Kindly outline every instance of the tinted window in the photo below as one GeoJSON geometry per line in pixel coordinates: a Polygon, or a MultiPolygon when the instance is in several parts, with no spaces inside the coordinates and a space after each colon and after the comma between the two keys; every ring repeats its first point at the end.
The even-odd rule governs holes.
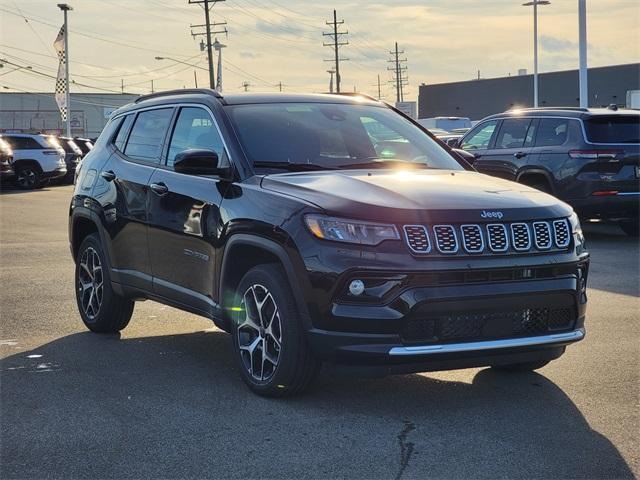
{"type": "Polygon", "coordinates": [[[222,140],[217,130],[209,113],[205,110],[201,108],[182,108],[175,126],[172,136],[167,159],[167,166],[173,166],[176,155],[185,150],[190,149],[207,149],[215,151],[221,160],[224,154],[224,149],[222,140]]]}
{"type": "Polygon", "coordinates": [[[159,162],[161,152],[166,131],[170,122],[173,110],[170,107],[165,109],[157,109],[140,112],[137,117],[131,130],[124,152],[127,156],[145,161],[154,163],[159,162]]]}
{"type": "Polygon", "coordinates": [[[486,149],[488,148],[491,138],[495,130],[498,121],[489,121],[481,126],[479,129],[469,134],[464,140],[461,146],[461,148],[465,150],[486,149]]]}
{"type": "Polygon", "coordinates": [[[229,107],[230,116],[247,157],[253,162],[305,164],[307,168],[334,168],[343,167],[354,168],[359,164],[367,164],[389,160],[414,163],[433,168],[461,170],[462,166],[438,144],[415,125],[389,109],[371,105],[355,104],[303,103],[238,105],[229,107]]]}
{"type": "Polygon", "coordinates": [[[134,115],[127,115],[124,119],[124,121],[120,118],[121,124],[119,128],[117,135],[114,141],[114,144],[118,150],[123,151],[125,146],[126,140],[126,136],[128,132],[130,126],[133,121],[134,115]]]}
{"type": "Polygon", "coordinates": [[[569,123],[570,120],[564,119],[545,118],[540,121],[536,137],[535,146],[539,147],[564,145],[568,137],[569,123]]]}
{"type": "Polygon", "coordinates": [[[4,137],[7,142],[13,150],[30,149],[42,149],[46,147],[41,146],[37,141],[30,137],[18,137],[8,136],[4,137]]]}
{"type": "Polygon", "coordinates": [[[610,115],[606,116],[599,116],[590,118],[584,122],[587,137],[590,142],[597,143],[616,143],[620,144],[629,143],[640,143],[640,115],[610,115]]]}
{"type": "Polygon", "coordinates": [[[530,121],[529,119],[505,119],[502,124],[501,128],[496,141],[495,148],[500,149],[519,148],[524,145],[530,121]]]}

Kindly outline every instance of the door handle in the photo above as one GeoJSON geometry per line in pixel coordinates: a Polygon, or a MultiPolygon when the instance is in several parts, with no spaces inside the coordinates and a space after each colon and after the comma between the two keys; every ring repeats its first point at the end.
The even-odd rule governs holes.
{"type": "Polygon", "coordinates": [[[514,153],[514,157],[518,159],[522,158],[528,155],[524,152],[516,152],[518,153],[514,153]]]}
{"type": "Polygon", "coordinates": [[[162,183],[164,182],[160,182],[158,183],[154,183],[150,184],[150,189],[156,194],[161,196],[167,193],[168,193],[169,189],[166,184],[162,183]]]}
{"type": "Polygon", "coordinates": [[[109,170],[108,171],[104,171],[100,173],[100,176],[105,180],[108,182],[111,182],[116,179],[116,175],[113,171],[109,170]]]}

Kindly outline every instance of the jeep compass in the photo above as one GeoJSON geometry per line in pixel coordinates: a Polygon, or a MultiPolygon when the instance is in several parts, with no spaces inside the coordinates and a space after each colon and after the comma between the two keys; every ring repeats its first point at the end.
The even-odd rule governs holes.
{"type": "Polygon", "coordinates": [[[567,204],[537,189],[475,172],[471,166],[432,137],[423,127],[384,103],[360,96],[265,94],[222,95],[209,89],[184,90],[145,95],[114,113],[93,148],[81,163],[69,214],[69,240],[75,264],[75,287],[80,317],[90,330],[101,333],[118,332],[128,325],[136,301],[150,299],[212,319],[219,328],[229,333],[241,377],[254,392],[268,396],[295,395],[309,385],[323,362],[386,373],[403,373],[486,366],[516,371],[534,370],[563,355],[566,346],[583,338],[589,258],[577,216],[567,204]]]}

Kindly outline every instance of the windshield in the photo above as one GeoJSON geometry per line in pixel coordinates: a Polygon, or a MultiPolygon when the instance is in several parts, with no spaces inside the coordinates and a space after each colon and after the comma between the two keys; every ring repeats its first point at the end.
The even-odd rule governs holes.
{"type": "Polygon", "coordinates": [[[278,165],[304,165],[306,170],[329,168],[348,168],[369,167],[373,164],[394,166],[407,162],[416,167],[458,170],[463,170],[462,166],[445,150],[420,129],[390,109],[368,105],[311,103],[272,103],[229,106],[230,117],[246,154],[256,167],[269,168],[269,164],[278,165]]]}
{"type": "Polygon", "coordinates": [[[640,143],[640,115],[609,115],[607,116],[595,116],[590,118],[584,122],[587,135],[590,142],[597,143],[622,144],[635,144],[640,143]]]}

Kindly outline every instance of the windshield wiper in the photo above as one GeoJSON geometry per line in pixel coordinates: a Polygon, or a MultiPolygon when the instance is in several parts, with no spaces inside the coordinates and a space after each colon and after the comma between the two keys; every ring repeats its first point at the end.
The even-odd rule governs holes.
{"type": "Polygon", "coordinates": [[[388,159],[382,159],[374,157],[372,158],[362,159],[367,161],[365,161],[348,164],[344,164],[339,166],[340,169],[374,168],[387,168],[401,166],[409,166],[413,168],[431,168],[426,163],[418,162],[414,162],[406,160],[388,159]]]}
{"type": "Polygon", "coordinates": [[[299,171],[333,170],[336,170],[336,168],[323,165],[308,163],[274,162],[254,161],[252,166],[259,168],[267,168],[280,169],[294,172],[299,171]]]}

